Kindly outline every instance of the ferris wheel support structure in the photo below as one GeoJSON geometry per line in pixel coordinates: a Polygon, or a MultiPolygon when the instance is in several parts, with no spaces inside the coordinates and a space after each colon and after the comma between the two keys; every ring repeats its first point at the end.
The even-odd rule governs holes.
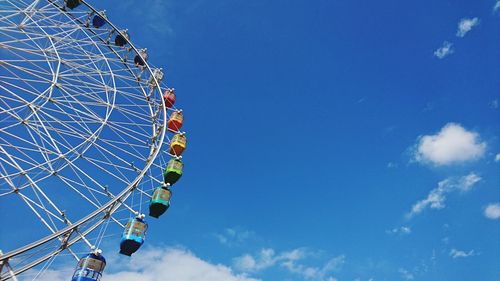
{"type": "MultiPolygon", "coordinates": [[[[137,187],[138,184],[147,172],[160,152],[167,132],[167,110],[165,102],[162,98],[162,105],[161,110],[162,118],[162,124],[158,126],[153,122],[152,131],[155,140],[151,144],[151,148],[146,163],[135,179],[119,193],[115,195],[108,192],[110,200],[97,208],[86,216],[73,223],[69,222],[64,216],[64,212],[58,209],[53,202],[53,207],[60,212],[66,222],[67,226],[48,235],[36,241],[6,253],[0,252],[0,281],[10,280],[17,280],[16,276],[56,256],[64,250],[70,250],[70,247],[81,240],[85,241],[91,247],[90,241],[86,241],[86,236],[97,228],[108,219],[113,220],[113,214],[127,199],[137,187]],[[42,256],[19,268],[11,268],[9,260],[13,259],[22,254],[40,247],[55,240],[60,240],[60,247],[57,249],[42,256]],[[89,226],[86,225],[96,219],[98,219],[89,226]],[[6,270],[5,274],[1,273],[6,270]]],[[[52,86],[49,90],[49,98],[46,98],[45,102],[49,101],[53,87],[57,87],[58,76],[61,59],[53,42],[49,34],[45,34],[52,43],[58,59],[57,69],[53,70],[53,77],[52,86]]],[[[111,32],[115,32],[123,37],[130,46],[130,51],[133,50],[138,55],[139,51],[124,33],[117,28],[109,19],[103,18],[111,28],[111,32]]],[[[153,73],[152,69],[148,63],[144,61],[145,70],[149,73],[154,83],[153,90],[159,91],[161,96],[161,85],[153,73]]],[[[36,0],[29,6],[24,19],[21,23],[22,25],[31,18],[31,13],[37,13],[35,7],[40,0],[36,0]]],[[[70,18],[72,14],[65,11],[65,7],[57,4],[55,0],[47,0],[57,7],[70,18]]],[[[150,111],[151,119],[157,118],[156,110],[160,110],[148,103],[150,111]]],[[[81,3],[87,7],[93,13],[98,14],[98,11],[85,1],[81,0],[81,3]]],[[[117,51],[109,46],[108,47],[118,58],[124,59],[117,51]]],[[[124,65],[133,76],[133,70],[124,61],[124,65]]],[[[148,93],[142,89],[145,100],[149,99],[148,93]]],[[[12,193],[18,193],[19,190],[13,185],[12,193]]],[[[102,125],[95,133],[93,137],[97,138],[102,125]]],[[[78,19],[73,19],[83,26],[85,24],[78,19]]],[[[110,111],[106,113],[106,119],[113,109],[112,105],[110,111]]],[[[33,115],[36,115],[36,109],[32,109],[33,115]]],[[[82,143],[82,145],[90,146],[90,143],[82,143]]],[[[106,38],[99,38],[105,42],[106,38]]],[[[85,32],[94,32],[90,29],[85,32]]],[[[133,207],[125,206],[131,210],[133,207]]],[[[39,190],[43,196],[43,191],[39,190]]],[[[40,93],[41,96],[46,93],[40,93]]],[[[51,202],[49,198],[46,199],[51,202]]]]}

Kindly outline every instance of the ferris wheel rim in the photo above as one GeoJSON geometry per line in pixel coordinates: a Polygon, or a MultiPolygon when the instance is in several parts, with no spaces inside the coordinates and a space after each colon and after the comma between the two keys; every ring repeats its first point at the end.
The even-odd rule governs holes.
{"type": "MultiPolygon", "coordinates": [[[[161,110],[163,119],[161,126],[160,124],[161,133],[151,147],[149,155],[143,168],[138,175],[129,185],[100,207],[72,224],[38,240],[19,248],[0,255],[0,262],[4,262],[20,254],[63,236],[72,233],[82,225],[99,216],[99,214],[104,214],[103,218],[99,220],[87,229],[83,234],[85,235],[93,231],[117,210],[122,203],[121,201],[133,191],[149,169],[160,152],[164,143],[165,136],[167,131],[167,108],[164,100],[161,98],[162,106],[161,110]],[[107,211],[108,207],[111,210],[107,211]]],[[[37,264],[32,263],[20,269],[15,271],[15,274],[19,274],[47,260],[54,255],[68,248],[73,244],[82,239],[82,235],[76,235],[68,247],[60,248],[48,254],[41,259],[37,260],[37,264]]],[[[104,20],[111,26],[114,31],[123,36],[132,49],[138,54],[139,50],[135,46],[106,16],[104,20]]],[[[48,0],[48,2],[61,9],[66,16],[70,17],[71,13],[63,9],[52,0],[48,0]]],[[[96,14],[98,11],[84,0],[80,2],[96,14]]],[[[156,77],[152,75],[152,78],[159,92],[162,92],[161,86],[156,77]]],[[[148,63],[144,60],[145,67],[151,75],[153,74],[152,69],[148,63]]],[[[8,276],[2,277],[2,281],[12,278],[8,276]]],[[[153,109],[148,102],[151,114],[153,117],[153,109]]],[[[155,124],[153,122],[153,135],[156,128],[154,128],[155,124]]]]}

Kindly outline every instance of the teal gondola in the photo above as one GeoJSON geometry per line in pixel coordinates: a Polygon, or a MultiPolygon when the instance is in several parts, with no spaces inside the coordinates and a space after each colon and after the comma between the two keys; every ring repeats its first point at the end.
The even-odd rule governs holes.
{"type": "Polygon", "coordinates": [[[170,201],[172,194],[171,190],[167,188],[170,186],[168,185],[163,186],[165,187],[158,187],[154,192],[151,199],[149,207],[149,214],[151,217],[158,218],[167,211],[170,206],[170,201]]]}

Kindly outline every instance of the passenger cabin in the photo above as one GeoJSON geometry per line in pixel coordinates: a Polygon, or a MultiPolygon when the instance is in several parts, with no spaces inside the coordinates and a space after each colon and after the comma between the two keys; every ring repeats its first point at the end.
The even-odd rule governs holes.
{"type": "Polygon", "coordinates": [[[134,64],[138,67],[144,66],[148,58],[147,49],[141,49],[138,54],[135,55],[134,60],[134,64]]]}
{"type": "Polygon", "coordinates": [[[150,202],[149,209],[149,214],[151,217],[158,218],[167,211],[170,206],[170,201],[172,194],[172,193],[169,188],[168,190],[168,185],[166,185],[162,187],[158,187],[154,192],[150,202]]]}
{"type": "Polygon", "coordinates": [[[179,159],[174,158],[169,161],[164,171],[164,180],[165,184],[173,185],[174,184],[181,178],[183,171],[183,162],[179,159]]]}
{"type": "Polygon", "coordinates": [[[65,4],[69,9],[73,9],[77,7],[81,4],[81,1],[79,0],[65,0],[65,4]]]}
{"type": "Polygon", "coordinates": [[[130,256],[138,250],[144,242],[147,228],[147,223],[143,220],[143,216],[138,216],[138,217],[130,219],[126,225],[121,239],[120,246],[120,252],[118,253],[128,256],[130,256]]]}
{"type": "Polygon", "coordinates": [[[171,108],[174,105],[176,97],[174,90],[174,88],[170,89],[167,89],[164,93],[163,97],[165,104],[165,105],[167,108],[171,108]]]}
{"type": "Polygon", "coordinates": [[[92,26],[95,28],[99,28],[105,25],[106,23],[105,17],[103,12],[99,12],[101,13],[94,15],[94,17],[92,19],[92,26]]]}
{"type": "Polygon", "coordinates": [[[167,123],[168,128],[173,131],[179,131],[181,128],[183,124],[183,115],[182,110],[176,110],[171,114],[169,119],[167,123]]]}
{"type": "Polygon", "coordinates": [[[186,137],[183,133],[179,133],[179,134],[174,135],[170,143],[170,154],[177,156],[179,156],[182,154],[186,147],[187,142],[186,137]]]}
{"type": "Polygon", "coordinates": [[[97,281],[101,280],[102,273],[106,265],[106,259],[98,252],[94,252],[96,253],[91,253],[81,258],[78,264],[72,277],[71,281],[97,281]]]}
{"type": "Polygon", "coordinates": [[[115,45],[121,47],[125,46],[127,43],[128,38],[129,40],[129,36],[126,30],[124,31],[122,31],[120,35],[120,33],[116,35],[115,40],[115,45]]]}

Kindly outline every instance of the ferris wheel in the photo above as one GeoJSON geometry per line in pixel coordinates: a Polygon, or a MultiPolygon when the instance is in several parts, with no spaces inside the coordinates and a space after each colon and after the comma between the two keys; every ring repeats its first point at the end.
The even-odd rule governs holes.
{"type": "Polygon", "coordinates": [[[0,251],[0,280],[36,280],[62,260],[74,258],[76,265],[72,281],[100,280],[106,263],[101,247],[103,242],[115,243],[117,252],[129,256],[139,249],[145,240],[149,217],[158,218],[169,208],[173,186],[183,174],[182,154],[186,146],[186,135],[182,131],[183,111],[174,106],[176,96],[173,88],[165,86],[163,69],[152,67],[148,62],[148,51],[134,46],[126,29],[119,29],[101,12],[82,0],[0,0],[0,251]]]}

